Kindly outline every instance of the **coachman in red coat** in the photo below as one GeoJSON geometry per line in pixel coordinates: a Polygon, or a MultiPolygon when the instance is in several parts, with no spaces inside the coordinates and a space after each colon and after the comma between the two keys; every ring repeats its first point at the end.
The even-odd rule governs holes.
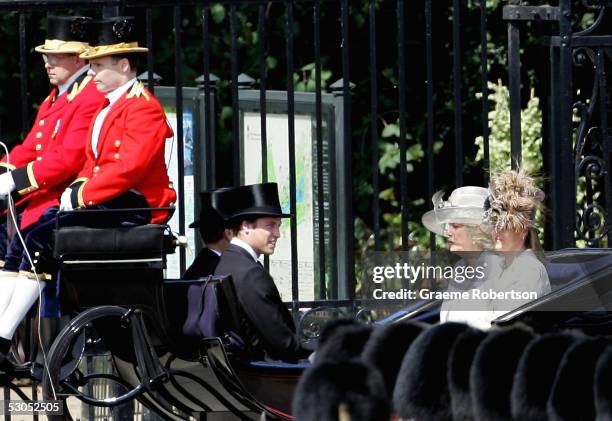
{"type": "MultiPolygon", "coordinates": [[[[173,135],[161,106],[136,78],[138,54],[148,51],[136,41],[133,17],[116,17],[92,23],[94,38],[89,42],[93,46],[79,56],[83,59],[90,60],[90,69],[87,75],[105,97],[104,103],[98,107],[85,136],[84,162],[70,185],[61,196],[59,210],[66,211],[84,207],[98,209],[145,208],[141,211],[117,213],[87,221],[103,227],[119,224],[123,226],[165,221],[170,216],[168,211],[147,211],[148,207],[172,207],[177,198],[168,177],[164,156],[165,140],[173,135]]],[[[26,248],[37,256],[34,268],[25,257],[19,264],[19,275],[9,303],[5,308],[0,307],[0,337],[10,340],[16,327],[38,297],[39,287],[44,287],[47,277],[44,272],[51,273],[52,267],[47,257],[51,255],[52,236],[57,208],[53,208],[42,216],[47,222],[36,224],[25,236],[26,248]]],[[[61,226],[84,224],[83,214],[66,212],[59,216],[61,226]]]]}
{"type": "MultiPolygon", "coordinates": [[[[35,49],[42,56],[50,83],[54,88],[41,104],[32,128],[23,142],[15,147],[0,161],[0,197],[10,194],[20,203],[22,235],[25,235],[43,220],[48,210],[57,206],[59,196],[83,165],[84,159],[85,136],[96,111],[105,99],[87,75],[88,67],[86,61],[78,56],[88,47],[87,36],[90,18],[78,16],[73,17],[49,16],[47,22],[48,26],[46,42],[35,49]]],[[[30,305],[21,303],[22,297],[16,287],[18,280],[17,273],[24,249],[17,235],[7,248],[6,223],[0,227],[0,258],[2,266],[6,258],[14,260],[13,269],[7,268],[0,273],[0,314],[7,313],[0,321],[0,370],[6,363],[4,357],[15,328],[21,318],[13,309],[30,305]]],[[[38,284],[29,283],[30,291],[38,292],[38,284]]]]}

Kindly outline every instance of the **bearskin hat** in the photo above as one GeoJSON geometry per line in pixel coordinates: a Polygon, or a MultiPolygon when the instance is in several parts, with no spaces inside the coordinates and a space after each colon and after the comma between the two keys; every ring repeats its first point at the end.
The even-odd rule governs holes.
{"type": "Polygon", "coordinates": [[[454,421],[466,421],[474,419],[470,391],[470,371],[476,351],[481,342],[486,338],[487,333],[476,329],[471,328],[459,335],[450,353],[448,361],[447,374],[451,403],[452,412],[454,421]]]}
{"type": "Polygon", "coordinates": [[[381,375],[377,370],[358,360],[342,362],[324,362],[312,366],[304,372],[297,386],[293,401],[293,413],[296,420],[305,421],[335,421],[339,419],[339,414],[344,407],[351,421],[389,420],[390,410],[383,379],[381,375]]]}
{"type": "Polygon", "coordinates": [[[431,327],[423,331],[414,341],[404,356],[398,375],[393,394],[393,406],[398,415],[403,419],[426,420],[452,420],[452,415],[449,392],[447,382],[447,364],[449,353],[458,336],[469,328],[466,324],[451,322],[445,322],[431,327]]]}
{"type": "Polygon", "coordinates": [[[511,412],[510,397],[514,376],[521,354],[533,337],[531,332],[528,328],[521,326],[513,326],[513,327],[490,332],[477,349],[470,371],[470,390],[475,420],[503,420],[512,419],[511,412]]]}
{"type": "Polygon", "coordinates": [[[378,369],[383,376],[390,399],[392,394],[399,370],[404,356],[416,337],[428,326],[424,323],[416,321],[401,321],[403,322],[393,323],[375,328],[367,342],[361,355],[362,360],[367,363],[378,369]]]}
{"type": "Polygon", "coordinates": [[[489,185],[490,195],[485,202],[485,210],[483,218],[485,225],[499,231],[505,230],[522,231],[536,228],[535,221],[536,212],[544,198],[544,193],[535,185],[535,181],[522,169],[517,170],[507,170],[493,176],[489,185]]]}
{"type": "Polygon", "coordinates": [[[558,420],[584,420],[595,419],[595,403],[594,388],[595,370],[599,357],[610,343],[609,339],[599,337],[586,339],[578,341],[568,348],[563,357],[557,372],[553,387],[548,399],[547,412],[549,419],[558,420]]]}
{"type": "Polygon", "coordinates": [[[556,373],[564,354],[576,339],[574,335],[553,333],[543,335],[532,340],[525,349],[519,361],[512,388],[511,397],[511,407],[513,418],[527,421],[538,421],[547,418],[547,401],[554,382],[556,373]]]}
{"type": "Polygon", "coordinates": [[[331,335],[325,337],[325,341],[321,342],[314,356],[314,362],[318,364],[324,361],[347,361],[353,358],[359,357],[365,345],[369,338],[372,331],[372,326],[366,324],[360,323],[356,324],[340,325],[336,327],[331,335]]]}

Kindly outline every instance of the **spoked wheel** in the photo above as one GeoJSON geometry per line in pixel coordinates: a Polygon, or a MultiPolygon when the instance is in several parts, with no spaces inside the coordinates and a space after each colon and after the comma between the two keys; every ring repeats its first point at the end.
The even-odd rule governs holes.
{"type": "MultiPolygon", "coordinates": [[[[146,391],[143,384],[132,385],[104,369],[92,368],[91,358],[110,358],[108,348],[116,349],[116,344],[121,342],[128,355],[133,347],[131,338],[132,330],[129,325],[129,317],[131,310],[116,306],[102,306],[87,310],[76,317],[62,330],[54,342],[48,354],[48,368],[43,375],[43,399],[65,401],[69,396],[74,396],[86,404],[101,407],[113,407],[132,400],[146,391]],[[106,333],[98,336],[100,330],[106,333]],[[108,344],[101,337],[107,338],[108,344]]],[[[68,415],[61,415],[48,414],[48,419],[56,421],[72,418],[68,415]]]]}

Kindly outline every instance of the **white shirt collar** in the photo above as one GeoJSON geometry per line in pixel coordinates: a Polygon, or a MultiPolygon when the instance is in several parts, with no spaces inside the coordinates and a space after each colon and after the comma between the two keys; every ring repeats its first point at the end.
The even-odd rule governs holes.
{"type": "Polygon", "coordinates": [[[236,237],[233,237],[230,242],[235,245],[240,247],[246,250],[253,258],[257,263],[258,261],[258,255],[250,245],[236,237]]]}
{"type": "Polygon", "coordinates": [[[58,86],[58,92],[57,97],[61,96],[61,95],[67,91],[76,80],[78,78],[83,74],[89,70],[89,65],[85,65],[70,77],[67,82],[58,86]]]}
{"type": "Polygon", "coordinates": [[[111,106],[123,96],[130,88],[133,84],[137,82],[137,78],[135,77],[123,85],[110,92],[106,94],[106,97],[109,101],[109,106],[111,106]]]}
{"type": "Polygon", "coordinates": [[[213,248],[208,247],[210,251],[211,251],[217,255],[217,256],[221,256],[222,253],[219,251],[213,248]]]}

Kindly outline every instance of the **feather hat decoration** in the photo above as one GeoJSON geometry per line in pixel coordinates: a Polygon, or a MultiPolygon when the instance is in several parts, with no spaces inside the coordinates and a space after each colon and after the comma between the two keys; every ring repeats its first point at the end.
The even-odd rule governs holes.
{"type": "Polygon", "coordinates": [[[507,170],[493,176],[489,184],[490,195],[485,202],[484,223],[497,231],[506,230],[520,231],[536,228],[535,220],[536,212],[545,196],[542,190],[536,186],[533,178],[528,175],[523,169],[517,170],[507,170]]]}

